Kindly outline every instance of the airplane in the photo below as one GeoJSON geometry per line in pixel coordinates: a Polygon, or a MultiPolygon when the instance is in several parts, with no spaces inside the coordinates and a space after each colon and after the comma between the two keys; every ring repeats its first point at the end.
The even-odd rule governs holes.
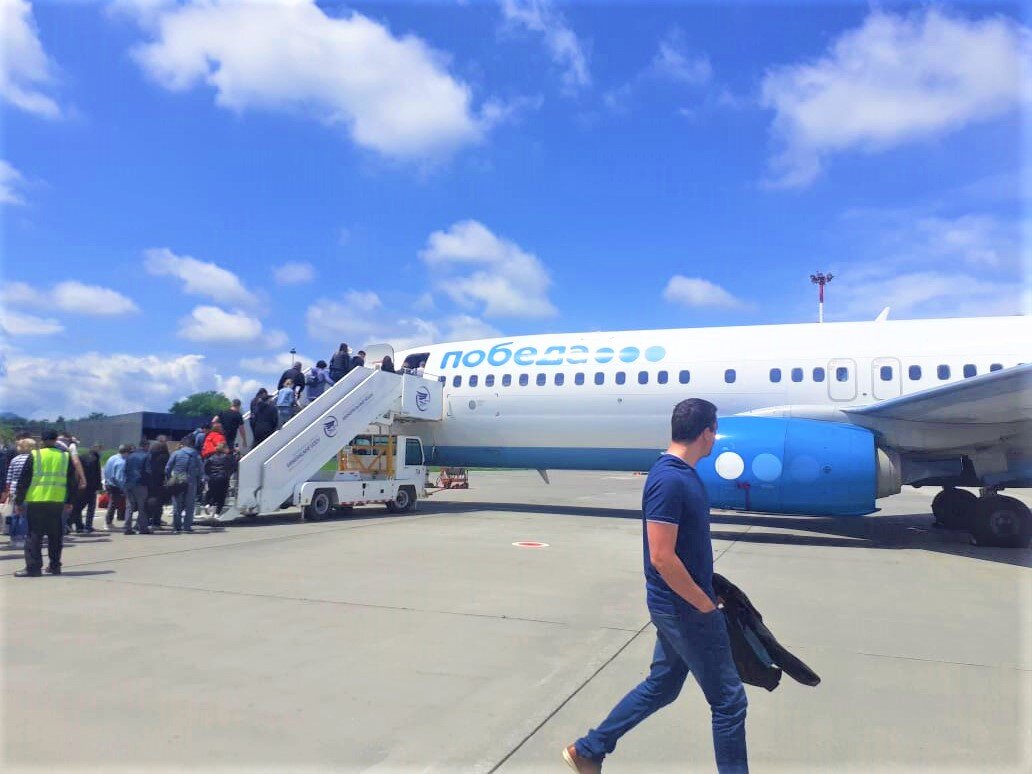
{"type": "Polygon", "coordinates": [[[859,516],[877,511],[876,500],[900,492],[903,485],[943,487],[931,504],[937,525],[970,531],[978,545],[1028,546],[1032,523],[1028,506],[1000,491],[1032,486],[1032,317],[888,320],[885,312],[873,321],[553,334],[489,338],[404,349],[395,361],[435,376],[444,384],[444,420],[407,432],[421,436],[431,463],[440,466],[537,469],[547,482],[547,469],[647,471],[667,445],[672,407],[684,397],[700,397],[715,403],[720,414],[715,450],[697,467],[715,508],[808,515],[859,516]],[[980,488],[980,496],[959,487],[980,488]]]}

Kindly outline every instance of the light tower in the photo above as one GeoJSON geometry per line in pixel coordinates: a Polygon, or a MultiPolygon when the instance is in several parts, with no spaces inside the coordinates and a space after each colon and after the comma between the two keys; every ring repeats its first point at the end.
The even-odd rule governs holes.
{"type": "Polygon", "coordinates": [[[832,281],[834,275],[829,273],[818,272],[809,276],[812,283],[818,285],[819,289],[819,317],[818,322],[823,324],[824,318],[824,296],[825,286],[832,281]]]}

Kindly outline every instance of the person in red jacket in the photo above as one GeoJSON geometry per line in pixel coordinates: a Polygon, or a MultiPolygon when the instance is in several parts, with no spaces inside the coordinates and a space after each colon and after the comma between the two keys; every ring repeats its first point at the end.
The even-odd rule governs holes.
{"type": "Polygon", "coordinates": [[[211,430],[206,434],[201,451],[201,458],[206,459],[215,453],[219,444],[226,444],[226,439],[222,431],[221,423],[217,422],[213,422],[211,430]]]}

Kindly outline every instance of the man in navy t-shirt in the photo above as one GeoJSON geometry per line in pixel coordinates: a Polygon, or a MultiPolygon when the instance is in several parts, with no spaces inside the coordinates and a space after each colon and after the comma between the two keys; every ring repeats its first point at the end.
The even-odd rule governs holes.
{"type": "Polygon", "coordinates": [[[673,410],[671,444],[650,470],[643,493],[643,531],[646,598],[652,621],[658,632],[650,675],[615,706],[606,719],[596,728],[563,751],[563,758],[576,772],[600,772],[603,758],[614,750],[618,739],[655,711],[676,699],[688,674],[692,674],[711,707],[713,743],[719,774],[748,772],[745,730],[747,698],[731,654],[727,628],[712,587],[713,566],[708,497],[694,466],[712,451],[717,429],[716,406],[702,399],[688,399],[677,404],[673,410]]]}

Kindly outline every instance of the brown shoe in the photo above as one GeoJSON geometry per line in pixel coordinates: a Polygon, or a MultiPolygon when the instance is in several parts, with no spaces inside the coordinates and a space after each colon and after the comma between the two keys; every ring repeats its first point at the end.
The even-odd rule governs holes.
{"type": "Polygon", "coordinates": [[[580,756],[577,752],[575,745],[571,744],[563,750],[562,756],[564,760],[572,769],[580,774],[600,774],[601,770],[601,763],[591,759],[580,756]]]}

